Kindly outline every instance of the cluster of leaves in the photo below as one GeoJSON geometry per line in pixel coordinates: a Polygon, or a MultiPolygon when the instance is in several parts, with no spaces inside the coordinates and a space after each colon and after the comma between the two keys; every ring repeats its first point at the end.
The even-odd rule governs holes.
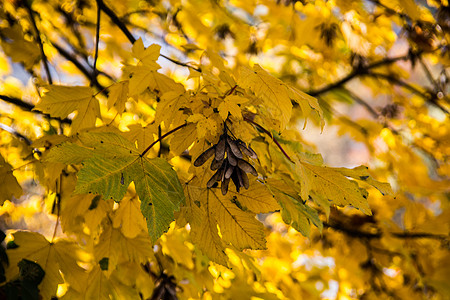
{"type": "Polygon", "coordinates": [[[386,1],[176,1],[121,1],[10,1],[0,5],[0,23],[2,82],[1,99],[12,107],[0,106],[1,143],[0,152],[0,211],[10,229],[29,229],[33,231],[11,231],[10,239],[18,246],[7,250],[6,286],[21,286],[21,291],[46,299],[61,295],[65,299],[76,299],[243,298],[258,297],[266,299],[320,297],[336,281],[338,297],[446,297],[449,268],[448,175],[448,77],[449,3],[434,1],[423,7],[410,0],[386,1]],[[326,166],[322,158],[296,128],[299,122],[324,130],[325,121],[364,145],[373,160],[371,172],[364,166],[349,168],[326,166]],[[415,83],[402,64],[422,69],[431,86],[415,83]],[[20,63],[30,80],[22,90],[9,64],[20,63]],[[384,107],[375,107],[352,85],[346,84],[355,79],[384,107]],[[369,114],[338,114],[338,104],[364,108],[369,114]],[[36,216],[55,226],[47,233],[31,221],[36,216]],[[401,40],[408,46],[402,55],[394,56],[401,40]],[[393,183],[395,195],[390,186],[373,178],[393,183]],[[31,279],[24,270],[36,270],[31,279]],[[428,63],[435,62],[435,70],[429,70],[428,63]],[[210,167],[203,164],[214,155],[210,167]],[[323,265],[329,256],[333,262],[323,265]]]}

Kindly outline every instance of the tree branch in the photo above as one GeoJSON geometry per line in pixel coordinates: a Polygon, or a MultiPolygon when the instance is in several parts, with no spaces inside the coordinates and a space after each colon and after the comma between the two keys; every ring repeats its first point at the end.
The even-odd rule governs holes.
{"type": "Polygon", "coordinates": [[[0,95],[0,99],[6,102],[17,106],[21,108],[26,111],[32,112],[46,117],[50,119],[58,120],[59,122],[67,124],[71,124],[73,122],[69,119],[65,118],[66,119],[55,118],[50,116],[50,115],[43,113],[39,111],[33,111],[34,107],[34,105],[28,103],[18,98],[10,97],[11,96],[0,95]]]}
{"type": "Polygon", "coordinates": [[[423,92],[418,89],[412,85],[392,75],[388,74],[370,72],[366,74],[372,77],[386,80],[395,84],[396,85],[401,86],[424,99],[429,103],[435,106],[444,112],[444,113],[449,114],[449,111],[438,103],[437,103],[435,98],[432,95],[432,93],[423,92]]]}
{"type": "Polygon", "coordinates": [[[97,76],[97,71],[96,67],[98,56],[98,51],[100,35],[100,25],[101,9],[99,5],[97,5],[97,17],[96,32],[96,36],[95,49],[93,66],[93,70],[91,82],[91,86],[93,85],[96,80],[97,76]]]}
{"type": "Polygon", "coordinates": [[[34,105],[28,103],[23,101],[20,99],[7,96],[3,95],[0,95],[0,99],[11,104],[13,104],[27,111],[31,111],[34,107],[34,105]]]}
{"type": "MultiPolygon", "coordinates": [[[[94,78],[87,68],[72,55],[67,51],[59,45],[53,42],[52,43],[53,47],[58,51],[58,53],[62,56],[67,60],[73,63],[82,74],[89,80],[93,80],[93,85],[95,86],[101,91],[107,91],[106,90],[104,86],[99,83],[96,78],[94,78]]],[[[105,92],[105,96],[106,95],[108,94],[105,92]]]]}
{"type": "Polygon", "coordinates": [[[45,54],[42,41],[40,36],[40,32],[37,27],[36,22],[34,18],[33,10],[31,8],[30,4],[27,0],[23,0],[22,2],[26,9],[29,15],[31,22],[36,34],[36,40],[38,43],[42,58],[43,63],[47,76],[47,77],[49,84],[53,84],[53,82],[49,67],[47,58],[45,54]]]}
{"type": "Polygon", "coordinates": [[[315,90],[309,91],[308,94],[315,97],[328,92],[334,89],[342,86],[346,83],[355,78],[362,75],[366,75],[370,70],[382,66],[392,64],[398,61],[404,60],[408,60],[410,57],[409,53],[405,55],[390,58],[388,57],[381,60],[373,63],[363,68],[356,68],[351,72],[347,75],[341,79],[322,88],[315,90]]]}
{"type": "Polygon", "coordinates": [[[323,226],[326,228],[330,228],[341,232],[349,236],[357,238],[378,239],[383,237],[383,235],[389,235],[396,238],[403,239],[420,239],[424,238],[429,239],[433,239],[445,241],[450,239],[450,236],[446,235],[437,234],[420,232],[407,232],[409,231],[401,232],[382,232],[372,233],[358,230],[346,227],[341,223],[330,220],[332,222],[323,222],[323,226]]]}
{"type": "Polygon", "coordinates": [[[104,0],[97,0],[97,3],[98,7],[108,15],[113,23],[119,27],[122,32],[126,35],[126,36],[132,45],[133,44],[136,40],[129,30],[127,28],[125,25],[119,18],[103,1],[104,0]]]}
{"type": "MultiPolygon", "coordinates": [[[[134,44],[136,40],[135,38],[128,29],[124,23],[120,19],[103,1],[104,0],[97,0],[97,3],[100,8],[108,15],[113,23],[118,26],[120,30],[124,33],[132,45],[133,44],[134,44]]],[[[191,66],[185,63],[180,62],[169,57],[163,54],[160,54],[160,56],[173,63],[184,67],[190,68],[196,71],[201,72],[201,69],[191,66]]]]}
{"type": "Polygon", "coordinates": [[[426,75],[429,80],[433,85],[436,92],[440,92],[441,90],[438,83],[434,78],[430,70],[423,59],[423,57],[419,55],[418,59],[426,75]]]}
{"type": "Polygon", "coordinates": [[[411,22],[411,18],[406,14],[399,12],[394,9],[387,6],[383,4],[378,0],[368,0],[371,2],[380,7],[384,9],[388,14],[397,15],[401,18],[408,22],[408,21],[411,22]]]}
{"type": "Polygon", "coordinates": [[[2,129],[10,133],[16,137],[20,139],[24,140],[24,141],[27,145],[31,145],[32,143],[32,142],[29,138],[18,132],[13,128],[7,125],[0,123],[0,129],[2,129]]]}
{"type": "Polygon", "coordinates": [[[361,98],[349,90],[345,89],[354,100],[356,102],[366,108],[367,111],[371,114],[373,118],[378,119],[376,118],[380,117],[380,114],[376,111],[366,102],[361,98]]]}

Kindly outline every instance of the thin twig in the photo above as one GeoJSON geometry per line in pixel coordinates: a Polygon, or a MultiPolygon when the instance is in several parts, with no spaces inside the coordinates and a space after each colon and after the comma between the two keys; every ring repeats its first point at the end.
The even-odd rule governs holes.
{"type": "Polygon", "coordinates": [[[37,27],[36,22],[34,18],[33,10],[31,8],[29,1],[26,0],[22,1],[29,15],[31,22],[36,34],[36,40],[38,43],[42,58],[42,59],[47,76],[47,77],[49,84],[53,84],[53,82],[49,67],[47,58],[45,54],[42,41],[40,36],[40,32],[38,28],[37,27]]]}
{"type": "Polygon", "coordinates": [[[371,114],[373,118],[377,119],[380,115],[380,114],[373,109],[370,105],[361,98],[349,90],[345,89],[354,100],[356,102],[366,108],[367,111],[371,114]]]}
{"type": "Polygon", "coordinates": [[[283,154],[290,162],[295,163],[285,151],[281,145],[273,135],[266,129],[262,126],[250,119],[244,116],[243,118],[245,121],[250,123],[256,126],[271,138],[283,154]]]}
{"type": "MultiPolygon", "coordinates": [[[[90,68],[92,68],[88,60],[88,56],[85,52],[84,47],[83,50],[77,49],[74,44],[70,42],[69,38],[65,37],[66,32],[63,32],[60,28],[56,26],[49,20],[52,26],[54,31],[56,31],[60,34],[62,38],[71,48],[76,55],[81,57],[86,63],[90,68]]],[[[111,80],[115,80],[112,75],[105,73],[107,72],[102,71],[97,68],[97,76],[102,75],[106,77],[111,80]]],[[[84,43],[78,30],[76,30],[76,26],[71,26],[71,29],[78,33],[75,35],[79,41],[82,48],[84,43]]],[[[68,59],[69,58],[61,53],[59,53],[63,56],[68,60],[75,64],[76,57],[72,57],[72,60],[68,59]]],[[[56,43],[49,42],[56,48],[58,47],[62,50],[62,47],[54,44],[56,43]]],[[[34,13],[40,20],[40,15],[34,11],[34,13]]],[[[89,80],[92,78],[92,75],[86,75],[89,80]]],[[[70,56],[69,52],[64,50],[66,55],[70,56]]],[[[86,68],[86,73],[90,73],[87,70],[86,68]]],[[[88,24],[87,22],[84,24],[88,24]]]]}
{"type": "Polygon", "coordinates": [[[236,89],[238,86],[237,84],[234,86],[233,87],[226,95],[227,96],[232,95],[230,94],[234,94],[233,93],[236,89]]]}
{"type": "Polygon", "coordinates": [[[93,85],[96,80],[97,76],[97,71],[96,67],[98,56],[98,52],[100,36],[100,25],[101,9],[99,5],[97,5],[97,17],[96,32],[96,36],[95,49],[93,66],[93,70],[91,82],[91,86],[93,85]]]}
{"type": "Polygon", "coordinates": [[[150,144],[141,154],[140,156],[142,157],[156,144],[169,135],[173,133],[186,126],[187,126],[187,123],[185,123],[169,131],[160,137],[155,141],[150,144]]]}
{"type": "Polygon", "coordinates": [[[423,59],[423,57],[421,56],[419,56],[418,59],[423,68],[426,75],[429,80],[433,85],[435,89],[436,92],[442,91],[441,90],[438,83],[434,78],[431,72],[423,59]]]}
{"type": "Polygon", "coordinates": [[[157,157],[161,157],[162,151],[161,133],[162,133],[161,129],[161,125],[158,125],[158,138],[160,141],[160,146],[159,148],[157,157]]]}

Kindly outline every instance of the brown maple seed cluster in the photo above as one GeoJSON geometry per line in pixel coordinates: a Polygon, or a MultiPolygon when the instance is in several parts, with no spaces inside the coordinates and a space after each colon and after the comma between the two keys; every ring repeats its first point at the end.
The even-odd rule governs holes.
{"type": "Polygon", "coordinates": [[[258,176],[256,169],[248,162],[244,159],[244,155],[257,160],[257,156],[253,149],[245,144],[242,140],[234,138],[228,135],[225,128],[225,132],[220,137],[219,142],[202,153],[194,162],[194,166],[198,167],[202,165],[211,157],[215,155],[211,163],[210,169],[217,172],[210,178],[206,187],[211,188],[217,182],[221,181],[221,191],[224,196],[227,193],[230,180],[232,180],[236,187],[238,193],[241,187],[248,189],[249,185],[248,172],[255,176],[258,176]]]}

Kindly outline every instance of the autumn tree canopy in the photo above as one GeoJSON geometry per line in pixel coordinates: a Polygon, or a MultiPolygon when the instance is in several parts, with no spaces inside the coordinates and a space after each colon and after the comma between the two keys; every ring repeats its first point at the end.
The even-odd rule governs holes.
{"type": "Polygon", "coordinates": [[[0,299],[356,299],[450,299],[450,232],[449,181],[450,125],[449,118],[450,8],[447,0],[329,0],[254,0],[250,1],[186,0],[109,1],[99,0],[8,0],[0,2],[0,239],[0,299]],[[344,138],[348,142],[346,150],[336,144],[344,138]],[[332,131],[340,136],[318,140],[332,131]],[[340,164],[329,158],[333,155],[341,157],[340,164]]]}

